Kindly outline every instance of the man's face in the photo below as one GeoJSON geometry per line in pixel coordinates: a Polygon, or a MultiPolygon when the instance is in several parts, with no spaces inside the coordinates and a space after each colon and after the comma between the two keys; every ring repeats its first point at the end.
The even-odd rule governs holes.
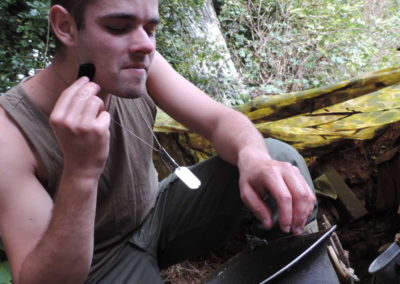
{"type": "Polygon", "coordinates": [[[159,21],[158,4],[157,0],[99,0],[87,6],[84,16],[84,28],[78,32],[77,50],[79,63],[93,63],[96,67],[96,75],[94,81],[102,87],[102,92],[109,93],[122,97],[131,98],[141,96],[146,90],[146,83],[148,72],[155,50],[155,30],[159,21]]]}

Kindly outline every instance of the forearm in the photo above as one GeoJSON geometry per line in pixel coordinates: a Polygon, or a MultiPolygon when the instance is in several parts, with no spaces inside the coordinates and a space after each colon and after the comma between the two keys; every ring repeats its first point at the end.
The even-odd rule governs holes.
{"type": "Polygon", "coordinates": [[[64,172],[60,182],[52,213],[49,222],[48,226],[41,239],[25,260],[21,269],[18,283],[82,283],[87,277],[90,267],[93,253],[94,225],[97,191],[97,178],[79,177],[64,172]]]}
{"type": "Polygon", "coordinates": [[[211,139],[219,155],[225,160],[233,164],[238,165],[245,156],[254,155],[265,155],[265,157],[269,157],[268,151],[263,138],[259,131],[257,130],[249,119],[240,113],[232,110],[229,110],[220,118],[214,130],[211,139]]]}

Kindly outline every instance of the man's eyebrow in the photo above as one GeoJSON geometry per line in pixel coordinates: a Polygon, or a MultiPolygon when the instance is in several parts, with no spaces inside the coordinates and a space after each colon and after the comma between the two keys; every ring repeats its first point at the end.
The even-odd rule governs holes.
{"type": "MultiPolygon", "coordinates": [[[[134,21],[135,21],[139,18],[137,16],[133,14],[121,13],[110,13],[112,14],[107,14],[103,16],[100,17],[100,19],[126,19],[134,21]]],[[[161,21],[159,17],[155,17],[151,18],[147,21],[153,24],[160,24],[161,21]]]]}

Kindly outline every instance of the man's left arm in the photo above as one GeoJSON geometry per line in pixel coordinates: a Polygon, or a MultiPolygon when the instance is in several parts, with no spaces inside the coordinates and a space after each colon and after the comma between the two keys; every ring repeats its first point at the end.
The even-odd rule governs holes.
{"type": "Polygon", "coordinates": [[[289,163],[277,161],[270,158],[263,137],[246,116],[215,101],[177,73],[160,54],[156,53],[150,70],[147,85],[149,93],[157,105],[178,121],[193,131],[198,133],[212,142],[220,156],[225,160],[238,166],[240,173],[240,181],[241,197],[267,229],[271,228],[273,224],[271,211],[262,199],[268,194],[272,194],[277,203],[281,230],[287,232],[300,233],[313,209],[315,200],[314,195],[298,169],[289,163]]]}

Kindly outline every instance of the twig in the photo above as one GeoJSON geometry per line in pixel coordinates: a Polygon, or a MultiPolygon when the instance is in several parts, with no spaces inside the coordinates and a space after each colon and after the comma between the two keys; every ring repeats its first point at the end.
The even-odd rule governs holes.
{"type": "MultiPolygon", "coordinates": [[[[334,232],[333,232],[330,238],[330,243],[334,249],[339,258],[346,266],[348,269],[350,266],[350,264],[348,252],[345,250],[344,250],[338,237],[336,233],[334,232]]],[[[329,228],[332,226],[329,221],[325,215],[323,215],[324,222],[328,227],[329,228]]]]}
{"type": "Polygon", "coordinates": [[[347,280],[352,280],[358,282],[360,281],[358,277],[354,274],[354,270],[351,268],[346,267],[346,265],[339,259],[338,258],[336,253],[331,245],[329,245],[327,246],[328,252],[332,260],[334,265],[335,265],[336,271],[338,271],[340,278],[347,280]]]}
{"type": "MultiPolygon", "coordinates": [[[[334,231],[329,240],[329,245],[327,246],[328,252],[330,256],[335,267],[342,279],[355,281],[358,282],[361,280],[355,275],[354,270],[350,267],[349,256],[348,251],[344,250],[338,237],[334,231]]],[[[323,215],[324,225],[328,230],[332,226],[329,221],[325,215],[323,215]]]]}

